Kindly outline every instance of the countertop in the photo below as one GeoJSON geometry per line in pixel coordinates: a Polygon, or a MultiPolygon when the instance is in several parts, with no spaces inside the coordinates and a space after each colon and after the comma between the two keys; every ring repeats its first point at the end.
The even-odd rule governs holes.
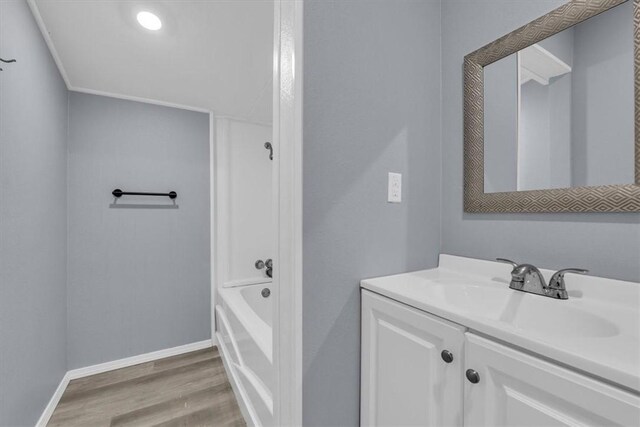
{"type": "MultiPolygon", "coordinates": [[[[569,300],[558,300],[509,289],[511,265],[442,254],[437,268],[385,277],[361,280],[361,287],[461,325],[478,332],[620,386],[636,393],[640,393],[640,283],[628,282],[590,276],[567,274],[565,278],[569,300]]],[[[540,269],[548,282],[553,271],[540,269]]]]}

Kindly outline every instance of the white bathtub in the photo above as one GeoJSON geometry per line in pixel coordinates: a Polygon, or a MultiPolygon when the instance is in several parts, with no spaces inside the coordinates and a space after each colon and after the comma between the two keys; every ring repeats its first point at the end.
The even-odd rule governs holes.
{"type": "Polygon", "coordinates": [[[267,426],[273,424],[273,400],[274,378],[272,343],[272,297],[263,297],[260,292],[266,288],[271,289],[271,283],[219,289],[220,298],[216,310],[218,344],[223,356],[230,377],[245,413],[253,424],[267,426]]]}

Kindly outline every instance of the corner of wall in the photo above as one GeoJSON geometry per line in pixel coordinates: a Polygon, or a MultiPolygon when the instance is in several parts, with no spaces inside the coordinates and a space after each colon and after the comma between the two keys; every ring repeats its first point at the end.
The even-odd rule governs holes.
{"type": "Polygon", "coordinates": [[[69,327],[69,300],[68,296],[69,282],[69,203],[69,162],[70,154],[69,150],[70,130],[70,123],[71,119],[70,114],[71,109],[70,106],[72,93],[67,89],[67,125],[66,133],[67,137],[66,144],[66,191],[65,198],[66,226],[65,269],[65,300],[66,304],[65,309],[66,324],[64,342],[65,350],[66,370],[69,371],[69,341],[68,337],[69,327]]]}
{"type": "Polygon", "coordinates": [[[443,0],[439,0],[439,44],[440,48],[439,61],[440,65],[439,80],[439,107],[440,111],[439,130],[439,142],[440,164],[440,170],[439,185],[440,189],[439,194],[439,219],[438,217],[439,230],[438,253],[442,253],[443,243],[443,218],[444,202],[443,198],[444,190],[444,152],[443,148],[444,144],[443,129],[444,114],[443,79],[443,23],[442,14],[443,0]]]}

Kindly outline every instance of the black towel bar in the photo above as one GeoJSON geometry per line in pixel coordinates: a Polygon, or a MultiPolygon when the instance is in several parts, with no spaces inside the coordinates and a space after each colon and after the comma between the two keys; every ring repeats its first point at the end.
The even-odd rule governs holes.
{"type": "Polygon", "coordinates": [[[154,196],[159,196],[168,197],[171,199],[176,199],[178,194],[174,191],[170,191],[169,193],[163,193],[141,192],[125,192],[120,189],[115,189],[111,194],[117,198],[119,198],[124,195],[131,195],[154,196]]]}

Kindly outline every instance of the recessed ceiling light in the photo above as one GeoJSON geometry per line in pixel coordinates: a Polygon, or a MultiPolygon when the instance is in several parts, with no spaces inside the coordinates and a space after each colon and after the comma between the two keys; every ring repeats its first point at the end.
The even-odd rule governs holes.
{"type": "Polygon", "coordinates": [[[158,16],[150,12],[146,11],[142,11],[137,14],[137,20],[141,26],[149,30],[155,31],[159,30],[162,26],[162,22],[158,16]]]}

